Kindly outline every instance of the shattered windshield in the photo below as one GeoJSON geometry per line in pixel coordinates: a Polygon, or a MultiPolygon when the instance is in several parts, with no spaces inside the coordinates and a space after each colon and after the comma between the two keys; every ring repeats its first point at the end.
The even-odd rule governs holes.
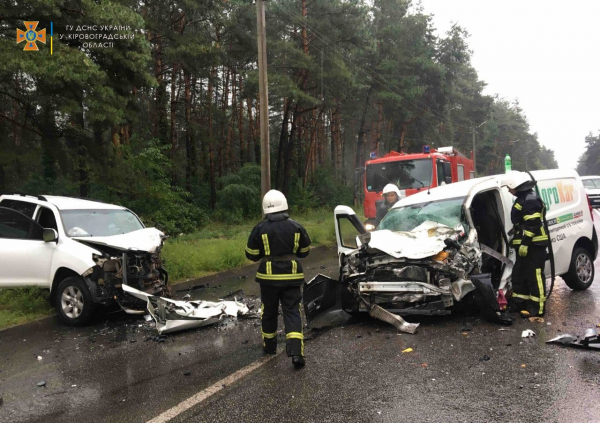
{"type": "Polygon", "coordinates": [[[390,183],[397,185],[399,189],[410,189],[428,187],[431,183],[433,166],[431,159],[419,159],[417,160],[401,160],[383,163],[369,164],[366,169],[366,180],[367,190],[371,192],[377,192],[382,191],[385,186],[390,183]]]}
{"type": "Polygon", "coordinates": [[[463,212],[462,206],[466,197],[458,197],[450,199],[439,201],[426,202],[398,208],[394,208],[389,211],[377,228],[377,230],[387,229],[393,231],[410,231],[427,221],[433,221],[447,226],[453,228],[462,223],[464,228],[468,228],[463,212]]]}
{"type": "Polygon", "coordinates": [[[127,210],[88,209],[84,210],[61,210],[60,213],[67,235],[73,237],[85,236],[88,237],[107,236],[123,234],[139,230],[144,228],[142,224],[134,214],[127,210]]]}

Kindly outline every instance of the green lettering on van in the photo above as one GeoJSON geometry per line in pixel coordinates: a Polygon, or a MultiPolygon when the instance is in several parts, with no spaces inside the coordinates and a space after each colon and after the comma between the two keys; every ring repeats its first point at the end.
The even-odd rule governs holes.
{"type": "Polygon", "coordinates": [[[574,214],[571,213],[567,214],[560,216],[555,219],[557,219],[557,223],[562,223],[573,219],[573,215],[574,214]]]}

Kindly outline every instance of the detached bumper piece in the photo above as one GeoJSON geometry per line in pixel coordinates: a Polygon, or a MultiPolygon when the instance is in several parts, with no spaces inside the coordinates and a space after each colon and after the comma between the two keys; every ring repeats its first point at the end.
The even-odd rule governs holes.
{"type": "Polygon", "coordinates": [[[397,328],[400,331],[408,333],[413,334],[415,333],[419,325],[418,323],[410,323],[406,322],[403,318],[395,314],[389,312],[377,305],[375,305],[370,308],[369,315],[380,320],[390,324],[397,328]]]}
{"type": "Polygon", "coordinates": [[[576,336],[568,334],[561,335],[549,340],[545,343],[554,343],[561,344],[565,346],[579,348],[583,349],[600,350],[600,337],[597,333],[595,329],[591,328],[585,331],[582,341],[576,336]]]}
{"type": "Polygon", "coordinates": [[[156,323],[156,327],[159,334],[165,334],[187,329],[196,328],[213,324],[227,317],[235,318],[239,315],[246,315],[249,311],[248,307],[244,304],[234,301],[221,301],[217,302],[199,301],[178,301],[166,298],[151,295],[131,287],[127,285],[123,284],[123,290],[133,296],[147,302],[147,307],[148,311],[156,323]]]}

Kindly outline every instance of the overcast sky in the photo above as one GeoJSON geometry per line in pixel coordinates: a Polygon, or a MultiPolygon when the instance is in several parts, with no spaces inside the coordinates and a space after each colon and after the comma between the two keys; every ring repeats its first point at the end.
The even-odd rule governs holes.
{"type": "Polygon", "coordinates": [[[441,36],[451,27],[451,22],[457,23],[470,33],[469,44],[473,51],[472,62],[481,80],[487,83],[486,94],[497,94],[508,100],[518,99],[530,125],[531,132],[537,132],[540,143],[554,151],[560,168],[575,168],[579,157],[584,151],[585,137],[590,131],[597,135],[600,128],[600,0],[575,0],[571,2],[552,0],[420,0],[425,13],[434,15],[433,21],[441,36]]]}

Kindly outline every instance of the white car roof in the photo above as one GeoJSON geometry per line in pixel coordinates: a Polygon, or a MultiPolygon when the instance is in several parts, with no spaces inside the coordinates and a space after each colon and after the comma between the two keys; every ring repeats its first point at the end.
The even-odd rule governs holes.
{"type": "MultiPolygon", "coordinates": [[[[504,174],[500,174],[472,179],[440,186],[429,190],[425,189],[417,193],[402,199],[395,204],[393,208],[400,207],[432,201],[437,201],[460,197],[466,197],[474,186],[479,185],[477,191],[488,189],[501,187],[501,184],[504,174]]],[[[573,170],[550,169],[552,170],[540,170],[531,172],[536,180],[543,180],[578,177],[578,173],[573,170]]]]}
{"type": "Polygon", "coordinates": [[[43,196],[49,203],[54,205],[60,210],[88,209],[102,209],[125,210],[126,208],[121,206],[109,204],[93,201],[82,199],[58,196],[43,196]]]}
{"type": "Polygon", "coordinates": [[[45,195],[41,196],[14,194],[6,194],[1,196],[3,199],[21,201],[39,205],[50,204],[54,205],[60,210],[94,209],[115,210],[127,210],[126,208],[121,206],[94,201],[83,199],[69,197],[45,195]]]}

